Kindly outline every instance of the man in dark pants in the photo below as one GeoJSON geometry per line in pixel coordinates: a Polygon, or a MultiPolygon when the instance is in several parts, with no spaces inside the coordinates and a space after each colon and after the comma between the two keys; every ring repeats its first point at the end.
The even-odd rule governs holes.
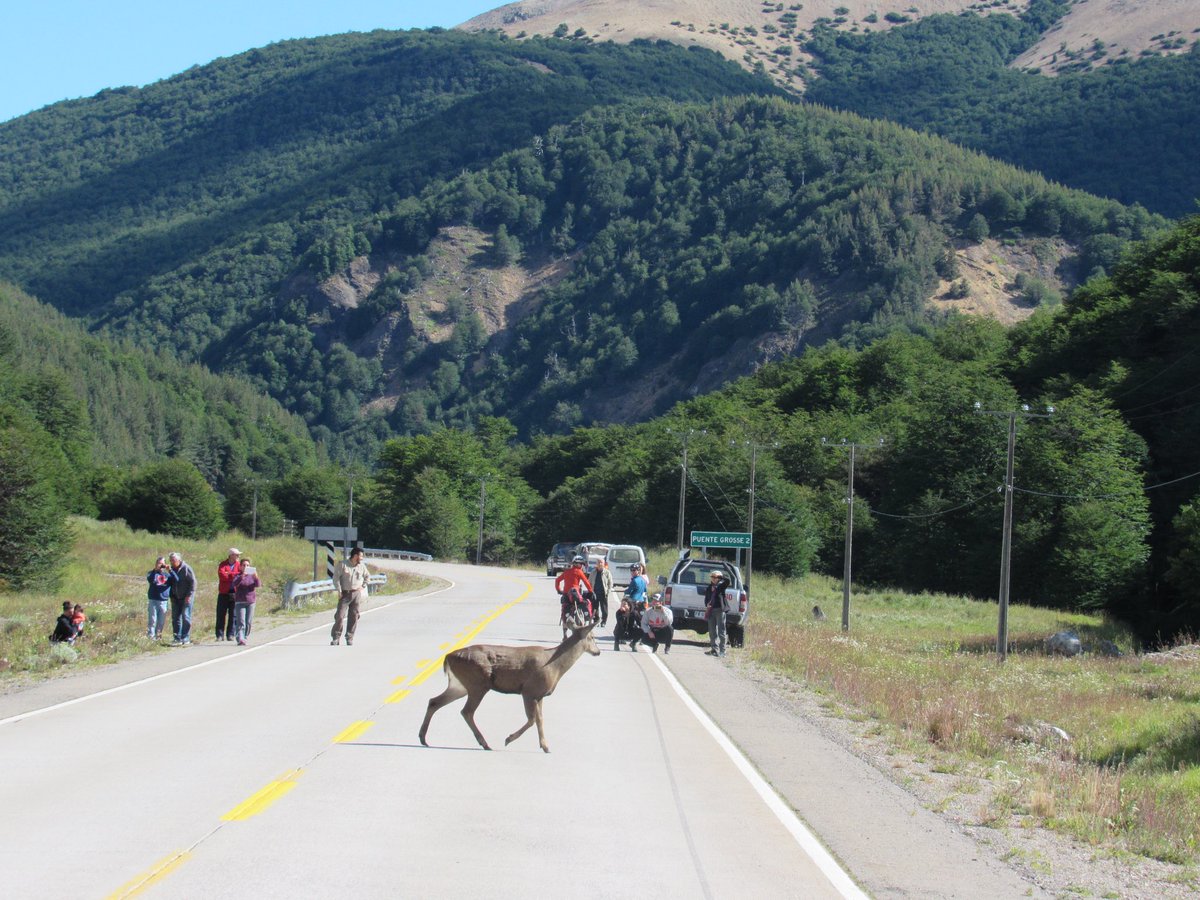
{"type": "Polygon", "coordinates": [[[233,615],[234,597],[232,582],[233,578],[240,570],[240,562],[241,550],[230,547],[227,559],[218,565],[218,590],[216,606],[216,640],[232,641],[234,637],[234,619],[233,615]]]}
{"type": "Polygon", "coordinates": [[[602,627],[607,624],[608,608],[608,598],[613,589],[612,575],[606,559],[602,557],[598,562],[594,576],[593,592],[595,596],[596,606],[594,613],[594,617],[602,627]]]}
{"type": "Polygon", "coordinates": [[[170,597],[172,610],[173,644],[180,645],[187,645],[191,644],[190,633],[196,587],[195,573],[178,552],[172,552],[169,556],[171,570],[175,574],[175,579],[171,586],[170,597]]]}

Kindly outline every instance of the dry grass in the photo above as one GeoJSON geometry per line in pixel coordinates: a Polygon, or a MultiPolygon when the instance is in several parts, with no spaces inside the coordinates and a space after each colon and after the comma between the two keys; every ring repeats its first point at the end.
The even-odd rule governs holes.
{"type": "MultiPolygon", "coordinates": [[[[997,604],[946,596],[856,591],[852,598],[849,634],[841,632],[841,582],[816,576],[790,582],[755,574],[751,627],[747,629],[747,650],[757,662],[830,698],[848,716],[870,716],[898,746],[919,756],[936,756],[938,768],[980,775],[991,785],[977,816],[979,823],[1003,825],[1018,821],[1064,831],[1101,848],[1185,864],[1200,862],[1200,656],[1189,652],[1139,655],[1130,634],[1106,619],[1017,605],[1010,608],[1009,631],[1013,650],[1004,664],[995,655],[997,604]],[[1071,659],[1047,656],[1041,649],[1046,636],[1069,627],[1087,644],[1113,640],[1126,654],[1116,659],[1089,654],[1071,659]],[[819,603],[829,619],[813,620],[810,609],[819,603]]],[[[667,571],[674,553],[655,553],[650,562],[656,573],[667,571]]]]}
{"type": "MultiPolygon", "coordinates": [[[[216,594],[216,567],[234,545],[254,561],[263,582],[254,620],[264,627],[273,619],[307,613],[332,606],[333,594],[317,596],[299,610],[282,610],[283,588],[289,580],[312,581],[313,545],[299,539],[273,538],[253,542],[239,533],[224,534],[211,541],[178,541],[139,531],[132,531],[119,522],[100,522],[79,517],[71,522],[78,538],[72,551],[63,561],[63,576],[58,590],[0,593],[0,690],[63,669],[106,663],[161,648],[146,641],[146,576],[156,557],[177,549],[196,572],[199,581],[192,628],[198,639],[207,639],[213,631],[216,594]],[[47,638],[66,599],[83,605],[88,618],[85,637],[73,646],[50,644],[47,638]]],[[[421,586],[413,576],[391,576],[384,593],[397,593],[421,586]]]]}

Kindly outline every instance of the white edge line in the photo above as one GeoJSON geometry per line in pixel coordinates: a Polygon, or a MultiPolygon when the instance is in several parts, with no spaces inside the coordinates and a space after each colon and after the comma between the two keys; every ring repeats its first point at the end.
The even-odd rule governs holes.
{"type": "Polygon", "coordinates": [[[769,784],[728,737],[696,703],[662,661],[652,657],[653,661],[688,708],[721,748],[803,850],[809,856],[840,894],[848,900],[869,900],[869,896],[860,889],[826,849],[803,823],[792,809],[769,784]]]}
{"type": "MultiPolygon", "coordinates": [[[[327,628],[330,625],[326,622],[308,629],[259,645],[247,648],[231,654],[158,674],[48,706],[27,711],[0,720],[0,726],[13,723],[149,683],[216,664],[234,660],[283,642],[327,628]]],[[[413,596],[403,596],[383,605],[364,611],[363,615],[389,608],[393,605],[414,599],[433,596],[455,587],[456,583],[445,578],[450,584],[438,590],[413,596]]]]}

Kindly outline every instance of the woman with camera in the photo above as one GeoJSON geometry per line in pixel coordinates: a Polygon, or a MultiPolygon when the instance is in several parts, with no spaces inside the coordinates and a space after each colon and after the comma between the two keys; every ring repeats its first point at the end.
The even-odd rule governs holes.
{"type": "Polygon", "coordinates": [[[159,556],[154,567],[147,575],[148,589],[148,614],[147,637],[156,641],[160,638],[167,618],[167,611],[171,596],[171,589],[179,578],[168,564],[166,558],[159,556]]]}

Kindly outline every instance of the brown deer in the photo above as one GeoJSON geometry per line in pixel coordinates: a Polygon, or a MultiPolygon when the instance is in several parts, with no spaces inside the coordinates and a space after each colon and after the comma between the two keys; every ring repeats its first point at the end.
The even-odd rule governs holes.
{"type": "Polygon", "coordinates": [[[448,685],[441,694],[429,700],[426,714],[419,733],[420,744],[427,746],[426,735],[432,717],[437,710],[465,695],[468,699],[461,712],[483,750],[491,749],[474,721],[473,714],[489,691],[522,695],[527,719],[524,725],[505,739],[506,746],[518,738],[536,722],[541,750],[550,753],[543,730],[542,700],[553,692],[561,677],[585,652],[598,657],[600,652],[592,633],[596,623],[575,630],[554,648],[476,644],[446,654],[443,668],[448,678],[448,685]]]}

